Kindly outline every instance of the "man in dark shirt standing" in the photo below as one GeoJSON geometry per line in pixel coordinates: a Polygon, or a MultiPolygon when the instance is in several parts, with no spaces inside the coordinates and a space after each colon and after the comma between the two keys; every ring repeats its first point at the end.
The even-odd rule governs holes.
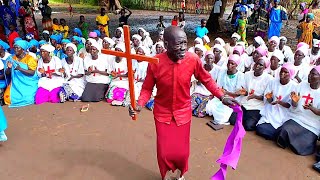
{"type": "Polygon", "coordinates": [[[128,25],[128,19],[132,13],[128,8],[124,7],[123,6],[123,10],[122,8],[120,13],[121,15],[119,19],[119,27],[123,27],[123,25],[128,25]],[[129,13],[127,16],[126,13],[126,9],[129,13]]]}

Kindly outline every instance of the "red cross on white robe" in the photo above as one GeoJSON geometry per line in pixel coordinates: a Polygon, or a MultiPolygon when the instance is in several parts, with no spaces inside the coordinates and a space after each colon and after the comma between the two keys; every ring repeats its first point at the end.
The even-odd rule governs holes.
{"type": "Polygon", "coordinates": [[[49,68],[45,71],[45,74],[47,74],[51,80],[52,77],[52,73],[56,72],[55,71],[55,69],[50,69],[50,66],[47,67],[49,68]]]}
{"type": "Polygon", "coordinates": [[[310,103],[312,103],[313,99],[310,95],[310,92],[308,95],[309,96],[302,96],[302,98],[305,98],[305,102],[304,105],[308,105],[310,100],[310,103]]]}
{"type": "MultiPolygon", "coordinates": [[[[127,62],[128,74],[129,88],[131,105],[134,109],[136,108],[136,104],[134,88],[134,73],[132,65],[132,59],[134,59],[142,61],[146,61],[150,63],[158,63],[159,61],[159,59],[142,55],[134,54],[131,53],[130,40],[130,29],[128,25],[124,25],[123,28],[124,34],[125,52],[114,51],[112,50],[107,49],[103,49],[100,51],[104,54],[107,54],[126,58],[127,62]]],[[[131,119],[135,120],[138,118],[135,116],[131,119]]]]}

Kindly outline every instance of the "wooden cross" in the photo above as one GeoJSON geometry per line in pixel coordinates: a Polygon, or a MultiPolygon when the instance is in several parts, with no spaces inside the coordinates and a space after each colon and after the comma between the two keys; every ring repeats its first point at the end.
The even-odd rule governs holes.
{"type": "Polygon", "coordinates": [[[51,71],[50,67],[49,65],[47,71],[45,71],[46,75],[47,73],[50,79],[52,78],[52,73],[56,72],[55,71],[55,69],[52,69],[51,71]]]}
{"type": "MultiPolygon", "coordinates": [[[[130,29],[128,25],[124,25],[123,28],[124,34],[125,52],[122,52],[105,49],[103,49],[100,51],[104,54],[115,55],[113,56],[123,57],[127,59],[128,76],[129,84],[129,89],[130,95],[131,105],[134,109],[136,108],[136,104],[134,88],[134,73],[132,65],[132,59],[143,61],[146,61],[150,63],[158,63],[160,59],[136,54],[131,54],[130,35],[130,29]]],[[[137,120],[137,117],[135,116],[131,118],[133,119],[131,120],[137,120]]]]}
{"type": "Polygon", "coordinates": [[[308,105],[309,103],[309,99],[311,103],[313,100],[313,99],[310,95],[309,93],[308,96],[303,96],[301,97],[307,99],[305,101],[305,105],[308,105]]]}

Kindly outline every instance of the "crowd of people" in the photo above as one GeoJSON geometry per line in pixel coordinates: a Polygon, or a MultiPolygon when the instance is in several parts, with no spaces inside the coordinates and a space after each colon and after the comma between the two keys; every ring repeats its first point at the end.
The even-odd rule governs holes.
{"type": "MultiPolygon", "coordinates": [[[[249,45],[242,35],[234,32],[228,42],[219,37],[213,40],[207,36],[206,19],[201,20],[201,25],[195,28],[196,39],[188,51],[199,57],[204,68],[222,89],[224,94],[235,98],[241,105],[243,112],[243,126],[248,131],[255,131],[259,135],[269,140],[273,140],[282,148],[290,147],[297,155],[309,155],[315,152],[320,129],[320,40],[310,38],[304,28],[312,18],[312,14],[306,13],[305,20],[298,26],[302,28],[301,40],[293,50],[286,44],[288,39],[279,33],[269,37],[267,42],[260,36],[254,37],[253,43],[249,45]]],[[[127,24],[131,11],[125,8],[120,11],[121,17],[114,34],[109,34],[108,23],[109,19],[103,7],[96,19],[96,30],[90,31],[84,15],[80,16],[79,26],[70,30],[64,19],[53,19],[51,24],[51,9],[44,0],[41,10],[43,17],[42,23],[44,31],[38,34],[32,23],[27,23],[23,26],[25,37],[20,37],[16,29],[16,21],[6,21],[5,25],[6,39],[0,41],[0,102],[11,107],[19,107],[33,104],[52,103],[63,103],[67,101],[99,102],[103,100],[115,106],[128,106],[130,102],[128,92],[128,75],[127,62],[125,58],[102,54],[100,49],[109,49],[124,52],[125,48],[122,25],[127,24]]],[[[191,90],[192,114],[197,117],[212,116],[214,124],[227,125],[235,123],[237,114],[210,93],[196,78],[192,77],[190,81],[191,90]]],[[[153,41],[146,29],[140,28],[131,38],[131,52],[141,55],[150,56],[157,56],[166,52],[166,47],[163,41],[163,17],[160,17],[158,26],[159,36],[153,41]]],[[[134,61],[133,65],[137,100],[147,73],[148,62],[134,61]]],[[[183,29],[185,25],[183,13],[173,19],[182,23],[173,22],[171,26],[178,26],[183,29]]],[[[154,98],[157,94],[157,87],[154,87],[151,99],[145,104],[148,109],[153,110],[154,98]]],[[[0,126],[0,141],[5,141],[7,138],[4,132],[5,127],[0,126]]],[[[21,13],[29,14],[26,5],[21,5],[21,13]]],[[[22,22],[33,21],[33,17],[25,16],[22,22]]]]}

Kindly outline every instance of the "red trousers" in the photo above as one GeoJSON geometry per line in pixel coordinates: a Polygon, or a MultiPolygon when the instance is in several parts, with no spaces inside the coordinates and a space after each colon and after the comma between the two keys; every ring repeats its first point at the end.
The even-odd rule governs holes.
{"type": "Polygon", "coordinates": [[[181,172],[181,177],[188,169],[188,160],[190,152],[190,129],[191,121],[186,124],[179,126],[178,127],[176,123],[173,118],[170,124],[162,123],[156,120],[155,121],[156,130],[157,136],[157,154],[158,164],[162,179],[166,176],[167,171],[172,170],[173,172],[178,168],[181,172]]]}

